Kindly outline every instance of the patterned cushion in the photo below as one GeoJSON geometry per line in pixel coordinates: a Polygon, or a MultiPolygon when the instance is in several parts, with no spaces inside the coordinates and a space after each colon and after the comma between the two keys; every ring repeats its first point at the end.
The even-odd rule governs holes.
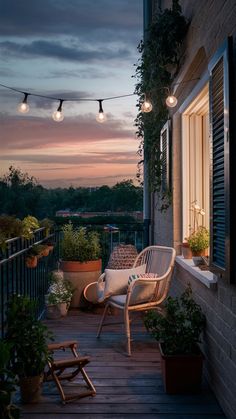
{"type": "MultiPolygon", "coordinates": [[[[151,284],[147,284],[143,283],[136,286],[132,291],[131,297],[130,300],[130,304],[132,305],[149,302],[152,298],[156,287],[156,283],[151,284]]],[[[149,273],[145,273],[143,274],[138,274],[134,275],[134,274],[129,277],[128,284],[129,285],[134,281],[138,279],[151,279],[158,278],[158,274],[149,273]]]]}
{"type": "MultiPolygon", "coordinates": [[[[145,273],[146,268],[146,264],[141,265],[135,268],[127,269],[114,270],[110,269],[105,269],[105,284],[104,291],[103,300],[113,295],[126,294],[127,290],[129,276],[135,274],[141,274],[145,273]]],[[[99,300],[101,303],[101,298],[99,300]]]]}

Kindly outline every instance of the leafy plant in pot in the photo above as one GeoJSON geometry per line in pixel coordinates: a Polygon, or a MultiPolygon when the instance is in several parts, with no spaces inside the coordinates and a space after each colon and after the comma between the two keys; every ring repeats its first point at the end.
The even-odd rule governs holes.
{"type": "Polygon", "coordinates": [[[47,340],[52,339],[52,335],[44,324],[35,318],[35,312],[36,306],[35,302],[31,301],[29,297],[13,295],[8,304],[6,316],[7,320],[6,324],[7,328],[6,340],[9,344],[10,348],[10,357],[11,369],[18,377],[21,394],[21,398],[24,403],[36,402],[39,400],[41,392],[41,385],[43,378],[44,369],[50,357],[47,346],[47,340]]]}
{"type": "Polygon", "coordinates": [[[3,340],[0,340],[0,417],[4,419],[16,419],[20,418],[20,409],[12,403],[12,395],[16,389],[16,378],[12,371],[10,371],[10,351],[9,344],[3,340]]]}
{"type": "Polygon", "coordinates": [[[200,390],[201,384],[203,360],[203,355],[199,347],[200,337],[205,325],[205,317],[199,305],[193,300],[191,287],[189,285],[182,295],[178,298],[167,297],[163,312],[150,311],[145,315],[144,322],[147,329],[158,342],[161,356],[161,362],[163,378],[166,392],[170,394],[196,392],[200,390]]]}
{"type": "Polygon", "coordinates": [[[62,316],[66,316],[70,303],[73,293],[72,286],[70,282],[64,279],[62,271],[52,271],[50,274],[50,286],[47,295],[45,296],[46,308],[47,308],[46,312],[47,318],[54,319],[62,316]]]}
{"type": "Polygon", "coordinates": [[[64,279],[70,281],[74,290],[73,296],[71,302],[71,307],[80,307],[84,305],[83,298],[83,290],[88,284],[97,280],[101,273],[101,247],[98,233],[94,231],[87,231],[85,227],[74,228],[71,222],[70,222],[62,227],[63,236],[60,245],[61,262],[60,266],[64,274],[64,279]]]}

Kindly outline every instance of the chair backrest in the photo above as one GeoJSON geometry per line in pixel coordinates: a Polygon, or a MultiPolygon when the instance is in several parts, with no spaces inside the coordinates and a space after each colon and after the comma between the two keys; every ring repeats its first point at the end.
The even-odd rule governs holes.
{"type": "Polygon", "coordinates": [[[160,276],[164,275],[170,267],[173,267],[176,253],[174,248],[169,247],[159,246],[153,245],[143,249],[135,259],[133,267],[140,266],[138,265],[146,264],[146,273],[154,273],[160,276]]]}
{"type": "Polygon", "coordinates": [[[159,304],[166,298],[168,293],[175,260],[176,252],[174,248],[161,246],[157,246],[153,245],[143,249],[137,257],[134,263],[133,267],[135,267],[146,263],[146,273],[151,273],[158,274],[159,277],[166,275],[165,279],[159,282],[157,282],[156,286],[153,290],[151,301],[155,301],[159,304]]]}
{"type": "Polygon", "coordinates": [[[114,249],[110,256],[107,267],[109,269],[125,269],[132,268],[135,260],[138,254],[137,250],[135,246],[130,244],[118,244],[114,249]]]}

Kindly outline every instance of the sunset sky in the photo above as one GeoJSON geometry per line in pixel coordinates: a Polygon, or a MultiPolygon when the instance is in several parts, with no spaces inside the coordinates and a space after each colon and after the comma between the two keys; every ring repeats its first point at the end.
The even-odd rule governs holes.
{"type": "MultiPolygon", "coordinates": [[[[27,0],[1,0],[0,5],[0,83],[23,91],[61,98],[100,98],[130,94],[134,92],[135,79],[131,77],[135,71],[134,65],[138,59],[137,45],[142,37],[142,0],[43,0],[39,1],[27,0]]],[[[98,102],[65,102],[63,107],[65,119],[59,123],[53,121],[51,116],[58,106],[58,102],[47,99],[30,96],[28,100],[30,107],[29,113],[24,115],[17,112],[17,105],[23,100],[23,95],[0,87],[0,175],[6,172],[11,164],[37,178],[40,183],[47,187],[62,186],[89,186],[112,185],[124,179],[136,178],[138,141],[135,137],[134,119],[137,111],[135,96],[103,102],[103,108],[108,117],[107,122],[103,124],[97,123],[95,119],[98,109],[98,102]]]]}

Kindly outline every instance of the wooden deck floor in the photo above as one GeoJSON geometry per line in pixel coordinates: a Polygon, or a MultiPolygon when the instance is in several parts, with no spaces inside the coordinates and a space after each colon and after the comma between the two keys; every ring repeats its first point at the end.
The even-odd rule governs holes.
{"type": "MultiPolygon", "coordinates": [[[[54,333],[57,341],[75,339],[79,342],[80,354],[91,356],[91,362],[86,369],[96,388],[98,394],[94,397],[88,397],[69,403],[64,406],[60,403],[60,398],[53,383],[43,384],[43,395],[41,400],[38,404],[26,405],[22,406],[22,417],[29,419],[79,418],[88,419],[102,419],[106,418],[113,419],[155,419],[224,419],[224,415],[211,391],[204,384],[201,394],[193,395],[168,395],[164,392],[160,370],[160,359],[156,344],[146,332],[141,321],[132,324],[132,335],[134,339],[132,343],[132,354],[130,358],[125,355],[123,329],[121,325],[107,326],[99,339],[96,339],[97,326],[101,316],[93,313],[76,312],[63,319],[47,321],[47,324],[54,333]]],[[[111,321],[117,321],[117,316],[110,316],[111,321]]],[[[70,386],[76,386],[76,380],[70,386]]]]}

